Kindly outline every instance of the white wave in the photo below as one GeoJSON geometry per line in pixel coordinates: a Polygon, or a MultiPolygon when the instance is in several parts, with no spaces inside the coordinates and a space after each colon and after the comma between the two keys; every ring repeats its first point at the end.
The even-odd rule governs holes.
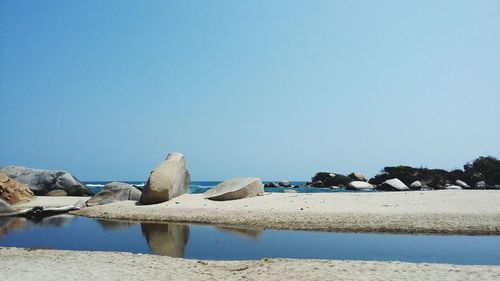
{"type": "Polygon", "coordinates": [[[104,187],[104,184],[86,184],[87,187],[104,187]]]}

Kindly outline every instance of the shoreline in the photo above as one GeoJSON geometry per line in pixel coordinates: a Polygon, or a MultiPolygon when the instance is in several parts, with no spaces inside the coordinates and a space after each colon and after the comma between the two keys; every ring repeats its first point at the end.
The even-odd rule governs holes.
{"type": "Polygon", "coordinates": [[[90,279],[123,280],[133,279],[138,280],[264,280],[268,281],[277,280],[330,280],[333,276],[340,280],[497,280],[500,276],[500,267],[484,265],[455,265],[447,264],[365,261],[346,260],[286,259],[266,259],[247,261],[213,261],[195,260],[153,255],[137,254],[118,252],[100,252],[12,248],[0,247],[0,261],[4,267],[0,274],[1,280],[79,280],[90,279]]]}
{"type": "Polygon", "coordinates": [[[133,201],[126,201],[86,208],[70,213],[95,218],[140,221],[192,223],[225,226],[248,227],[270,229],[331,231],[346,232],[432,233],[437,234],[500,235],[500,191],[459,191],[447,190],[445,191],[410,192],[356,193],[273,193],[255,197],[229,201],[214,201],[203,199],[202,194],[185,194],[166,202],[153,205],[138,205],[133,201]]]}

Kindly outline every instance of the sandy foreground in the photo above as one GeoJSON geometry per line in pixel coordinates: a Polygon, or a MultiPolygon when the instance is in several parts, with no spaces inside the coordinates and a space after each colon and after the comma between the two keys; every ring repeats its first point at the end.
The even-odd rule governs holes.
{"type": "Polygon", "coordinates": [[[266,259],[254,261],[201,261],[150,255],[109,252],[91,252],[52,250],[30,250],[15,248],[0,248],[0,263],[3,267],[0,271],[0,280],[139,280],[304,280],[483,280],[500,280],[500,266],[471,266],[440,264],[419,264],[396,262],[380,262],[321,260],[266,259]]]}
{"type": "MultiPolygon", "coordinates": [[[[487,234],[496,235],[500,234],[500,191],[482,190],[478,191],[454,190],[442,191],[398,192],[346,193],[267,193],[263,196],[222,202],[203,199],[202,194],[186,194],[160,204],[142,206],[133,201],[126,201],[87,208],[74,212],[79,215],[99,218],[150,221],[166,221],[214,224],[224,226],[244,226],[260,228],[321,230],[335,231],[384,232],[469,234],[487,234]]],[[[39,197],[29,205],[48,204],[56,199],[39,197]]],[[[76,198],[66,199],[68,203],[75,203],[76,198]]]]}

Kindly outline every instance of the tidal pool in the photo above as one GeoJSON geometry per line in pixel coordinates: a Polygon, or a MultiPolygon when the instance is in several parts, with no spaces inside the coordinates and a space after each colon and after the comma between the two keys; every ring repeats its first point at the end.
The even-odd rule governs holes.
{"type": "Polygon", "coordinates": [[[33,221],[22,218],[0,218],[0,246],[95,251],[115,251],[164,255],[194,259],[221,260],[246,260],[266,258],[325,259],[362,260],[418,262],[438,263],[500,265],[500,236],[428,235],[361,233],[348,233],[251,229],[245,228],[224,228],[207,225],[168,223],[154,223],[124,222],[95,219],[66,215],[45,218],[40,221],[33,221]]]}

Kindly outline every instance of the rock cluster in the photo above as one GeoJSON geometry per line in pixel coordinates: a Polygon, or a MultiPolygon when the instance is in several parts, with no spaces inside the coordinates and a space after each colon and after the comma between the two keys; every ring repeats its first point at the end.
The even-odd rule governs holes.
{"type": "Polygon", "coordinates": [[[8,166],[6,167],[0,168],[0,172],[4,173],[10,178],[16,180],[29,186],[30,190],[36,195],[44,195],[53,190],[64,190],[69,196],[91,196],[95,194],[76,178],[67,172],[65,171],[55,171],[29,168],[21,166],[8,166]]]}

